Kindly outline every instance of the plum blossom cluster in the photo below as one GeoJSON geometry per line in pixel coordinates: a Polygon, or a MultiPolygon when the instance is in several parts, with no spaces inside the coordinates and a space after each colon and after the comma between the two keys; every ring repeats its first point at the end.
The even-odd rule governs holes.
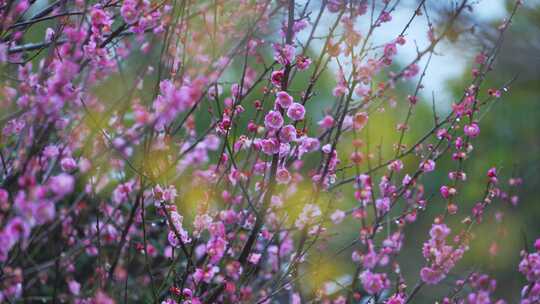
{"type": "Polygon", "coordinates": [[[540,301],[540,239],[537,239],[534,245],[534,252],[522,252],[522,259],[519,265],[519,270],[525,277],[527,281],[527,285],[522,288],[521,295],[521,304],[527,304],[534,303],[540,301]]]}
{"type": "MultiPolygon", "coordinates": [[[[469,25],[462,16],[474,11],[476,1],[460,0],[440,22],[441,30],[435,29],[431,16],[439,15],[423,0],[404,25],[393,15],[406,4],[389,0],[267,1],[168,1],[130,0],[60,1],[0,0],[0,302],[139,303],[364,303],[401,304],[438,299],[445,303],[505,303],[495,297],[496,279],[477,272],[468,275],[459,267],[474,237],[473,228],[493,218],[492,209],[518,206],[517,186],[523,181],[517,176],[506,177],[497,167],[488,170],[484,189],[470,182],[466,162],[477,157],[475,140],[482,136],[481,119],[496,99],[504,97],[507,88],[485,88],[485,83],[501,44],[487,44],[472,56],[471,80],[444,117],[434,112],[434,126],[418,130],[413,120],[424,121],[423,82],[431,63],[452,28],[469,25]],[[412,230],[426,222],[432,223],[425,244],[406,245],[412,230]],[[413,22],[427,22],[427,44],[418,44],[408,29],[413,22]],[[376,46],[374,36],[389,28],[402,30],[376,46]],[[398,56],[406,47],[416,50],[416,56],[407,62],[398,56]],[[410,253],[422,254],[424,259],[401,266],[410,253]],[[434,295],[425,285],[437,285],[446,293],[434,295]],[[472,201],[465,193],[474,192],[480,197],[472,201]]],[[[519,270],[529,283],[522,289],[522,304],[540,302],[539,254],[523,252],[519,270]]],[[[521,2],[517,1],[504,24],[509,24],[521,2]]],[[[496,29],[501,42],[507,25],[496,29]]],[[[502,211],[494,216],[498,225],[502,222],[502,211]]]]}
{"type": "Polygon", "coordinates": [[[485,274],[473,272],[465,279],[456,281],[456,285],[454,291],[456,293],[464,289],[468,289],[470,290],[466,296],[462,298],[456,299],[456,297],[446,297],[442,299],[441,303],[457,303],[461,304],[476,303],[483,303],[506,304],[507,302],[501,299],[497,299],[494,295],[497,287],[497,283],[495,279],[491,278],[485,274]]]}
{"type": "Polygon", "coordinates": [[[428,261],[428,266],[422,268],[420,272],[421,279],[428,284],[436,284],[446,277],[449,272],[462,257],[467,248],[466,246],[462,245],[455,248],[454,246],[447,244],[446,240],[452,231],[444,224],[434,224],[429,233],[431,238],[425,243],[424,243],[422,251],[424,256],[428,261]]]}

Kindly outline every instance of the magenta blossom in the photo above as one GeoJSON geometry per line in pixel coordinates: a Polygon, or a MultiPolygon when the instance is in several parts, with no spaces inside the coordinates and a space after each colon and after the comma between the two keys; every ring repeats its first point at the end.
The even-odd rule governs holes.
{"type": "Polygon", "coordinates": [[[293,121],[303,120],[305,116],[305,109],[303,105],[299,103],[292,103],[294,104],[290,105],[287,111],[287,116],[293,120],[295,120],[293,121]]]}
{"type": "Polygon", "coordinates": [[[292,96],[290,96],[287,92],[283,91],[281,91],[276,94],[276,99],[275,103],[280,105],[281,107],[285,109],[289,107],[293,102],[294,101],[292,96]]]}
{"type": "Polygon", "coordinates": [[[365,270],[360,276],[363,288],[365,289],[368,294],[374,295],[379,293],[385,289],[388,289],[390,286],[390,282],[387,277],[385,273],[373,273],[369,270],[365,270]]]}
{"type": "Polygon", "coordinates": [[[471,123],[473,124],[465,125],[463,128],[465,134],[470,137],[475,137],[479,135],[480,131],[480,129],[477,123],[471,123]]]}
{"type": "Polygon", "coordinates": [[[282,126],[284,122],[282,115],[277,111],[271,111],[266,114],[265,119],[264,118],[266,128],[270,129],[271,130],[276,130],[282,127],[282,126]]]}
{"type": "Polygon", "coordinates": [[[279,138],[281,142],[286,143],[292,142],[296,140],[297,134],[296,128],[292,125],[284,125],[279,132],[279,138]]]}

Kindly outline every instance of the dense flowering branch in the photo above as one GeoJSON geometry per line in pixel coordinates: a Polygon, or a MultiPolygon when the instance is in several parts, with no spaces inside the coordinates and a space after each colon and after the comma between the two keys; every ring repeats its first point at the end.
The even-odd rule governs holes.
{"type": "MultiPolygon", "coordinates": [[[[392,18],[405,4],[398,0],[367,1],[221,0],[197,1],[186,0],[58,1],[0,0],[0,101],[2,106],[0,148],[0,302],[62,301],[80,303],[150,302],[177,303],[413,303],[427,287],[455,280],[455,286],[436,296],[441,303],[504,303],[495,299],[495,280],[475,270],[454,280],[452,274],[475,240],[473,230],[493,203],[518,204],[514,188],[522,182],[514,176],[505,184],[497,168],[487,168],[486,185],[469,211],[462,192],[470,187],[464,163],[474,156],[473,145],[481,130],[480,118],[488,112],[490,103],[503,96],[514,79],[497,89],[484,89],[484,81],[493,68],[506,31],[522,2],[517,1],[505,22],[498,29],[498,40],[475,57],[470,84],[444,117],[433,109],[434,125],[421,129],[414,141],[408,133],[423,119],[417,112],[424,106],[422,91],[432,60],[462,16],[475,8],[473,1],[460,0],[439,31],[435,28],[429,1],[419,0],[405,24],[399,25],[392,18]],[[420,217],[432,221],[424,243],[416,247],[423,257],[415,272],[417,280],[412,286],[399,265],[408,231],[420,217]],[[421,18],[426,20],[428,41],[409,62],[401,65],[396,56],[416,39],[407,32],[421,18]],[[381,116],[397,123],[396,132],[389,139],[372,138],[381,116]],[[392,26],[399,27],[396,37],[386,37],[383,45],[376,45],[373,37],[392,26]],[[352,240],[332,246],[342,229],[355,229],[352,240]],[[335,274],[331,268],[336,259],[346,260],[350,268],[335,274]],[[451,181],[431,180],[438,171],[451,181]],[[443,209],[434,202],[444,201],[443,209]]],[[[522,304],[539,302],[538,253],[523,251],[519,270],[529,282],[522,290],[522,304]]]]}

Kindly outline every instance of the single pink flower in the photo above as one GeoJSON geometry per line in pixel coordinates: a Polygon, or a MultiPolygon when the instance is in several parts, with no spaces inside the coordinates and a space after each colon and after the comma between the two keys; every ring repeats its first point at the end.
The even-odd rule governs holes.
{"type": "Polygon", "coordinates": [[[304,106],[299,103],[294,103],[288,108],[287,112],[287,116],[293,120],[297,121],[299,120],[303,120],[305,116],[305,110],[304,106]]]}
{"type": "Polygon", "coordinates": [[[279,138],[282,143],[287,143],[295,141],[297,136],[296,129],[293,125],[284,125],[286,126],[282,127],[279,133],[279,138]]]}
{"type": "Polygon", "coordinates": [[[318,122],[318,124],[321,128],[326,129],[327,129],[331,128],[334,124],[334,119],[332,116],[328,115],[326,115],[322,120],[318,122]]]}
{"type": "Polygon", "coordinates": [[[470,125],[465,125],[463,129],[465,134],[470,137],[475,137],[479,135],[480,131],[479,125],[478,124],[473,122],[474,123],[468,124],[470,125]]]}
{"type": "Polygon", "coordinates": [[[266,115],[264,120],[265,122],[265,126],[270,130],[275,130],[281,128],[284,122],[283,118],[279,111],[269,111],[266,115]]]}
{"type": "Polygon", "coordinates": [[[279,168],[276,173],[276,180],[278,183],[279,184],[288,184],[291,180],[291,176],[289,172],[286,168],[279,168]]]}
{"type": "Polygon", "coordinates": [[[281,107],[285,109],[289,107],[294,101],[293,97],[288,94],[288,93],[284,91],[281,91],[276,94],[276,98],[275,103],[280,105],[281,107]]]}
{"type": "Polygon", "coordinates": [[[272,72],[271,77],[271,81],[273,85],[277,87],[281,87],[284,75],[284,71],[283,70],[280,70],[272,72]]]}

